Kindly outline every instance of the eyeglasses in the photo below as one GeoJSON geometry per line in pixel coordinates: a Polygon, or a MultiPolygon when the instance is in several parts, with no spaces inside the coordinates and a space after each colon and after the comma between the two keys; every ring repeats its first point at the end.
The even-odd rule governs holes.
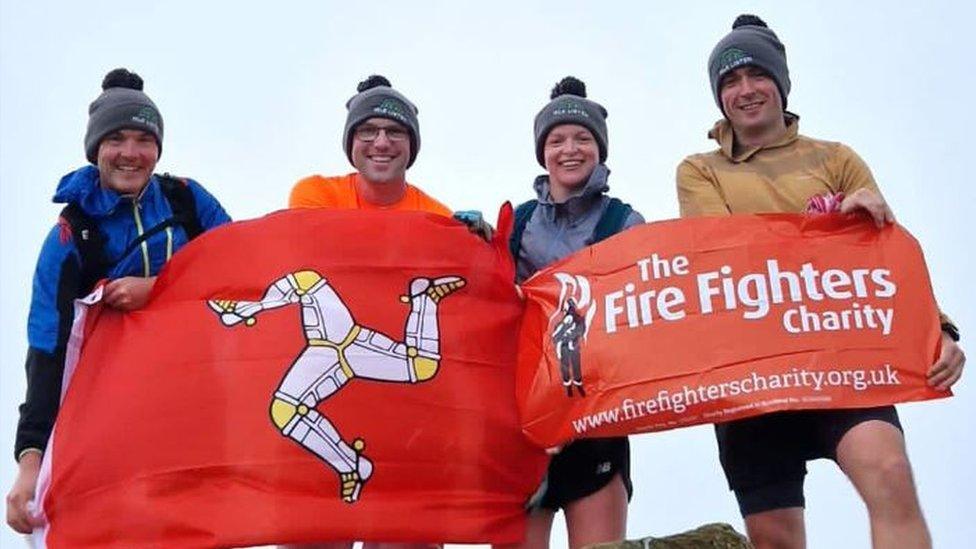
{"type": "Polygon", "coordinates": [[[360,125],[354,132],[355,139],[365,142],[371,142],[376,140],[379,136],[380,132],[383,132],[388,140],[398,142],[407,140],[409,136],[407,129],[395,126],[385,127],[380,127],[369,125],[360,125]]]}

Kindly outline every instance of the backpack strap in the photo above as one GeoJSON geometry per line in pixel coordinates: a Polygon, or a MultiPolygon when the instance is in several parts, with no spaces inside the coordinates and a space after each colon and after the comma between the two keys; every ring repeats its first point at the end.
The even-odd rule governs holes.
{"type": "Polygon", "coordinates": [[[172,211],[171,217],[145,231],[144,233],[133,239],[120,255],[120,257],[126,257],[148,239],[172,226],[182,226],[189,242],[204,232],[197,215],[195,199],[186,179],[166,174],[156,176],[160,184],[160,188],[172,211]]]}
{"type": "Polygon", "coordinates": [[[538,205],[538,200],[533,199],[519,205],[515,210],[514,215],[513,229],[510,237],[509,246],[510,250],[515,261],[517,263],[521,246],[522,237],[528,222],[532,215],[538,205]]]}
{"type": "Polygon", "coordinates": [[[189,242],[204,232],[199,219],[195,199],[186,179],[173,176],[167,173],[157,176],[163,193],[170,205],[173,215],[173,221],[183,227],[189,242]]]}
{"type": "Polygon", "coordinates": [[[616,234],[622,230],[627,219],[632,211],[632,207],[628,204],[624,203],[618,198],[610,198],[609,202],[594,230],[591,244],[597,243],[616,234]]]}
{"type": "MultiPolygon", "coordinates": [[[[110,267],[105,251],[106,240],[94,219],[75,204],[70,203],[63,208],[60,216],[69,227],[81,261],[79,288],[81,296],[91,291],[95,284],[107,275],[110,267]]],[[[172,217],[148,230],[130,243],[119,257],[125,257],[147,239],[168,227],[178,225],[182,226],[189,242],[204,232],[198,217],[195,199],[186,179],[176,177],[167,173],[157,176],[162,192],[172,210],[172,217]]]]}
{"type": "Polygon", "coordinates": [[[70,203],[61,210],[60,217],[69,227],[75,246],[80,258],[79,282],[78,289],[81,295],[86,295],[100,279],[104,278],[108,272],[108,260],[105,254],[105,238],[92,217],[75,204],[70,203]]]}

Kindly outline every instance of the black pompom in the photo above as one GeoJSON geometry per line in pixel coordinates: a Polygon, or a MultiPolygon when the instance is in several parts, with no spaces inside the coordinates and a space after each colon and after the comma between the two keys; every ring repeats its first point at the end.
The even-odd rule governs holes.
{"type": "Polygon", "coordinates": [[[737,17],[732,26],[732,29],[736,29],[742,26],[750,25],[768,28],[768,26],[762,19],[757,16],[749,14],[742,14],[737,17]]]}
{"type": "Polygon", "coordinates": [[[365,80],[359,83],[356,90],[361,93],[367,90],[380,86],[392,87],[392,86],[389,80],[383,76],[379,75],[371,75],[365,80]]]}
{"type": "Polygon", "coordinates": [[[142,79],[138,74],[131,72],[124,68],[118,68],[107,73],[102,82],[102,89],[106,90],[110,88],[125,88],[142,91],[144,83],[142,79]]]}
{"type": "Polygon", "coordinates": [[[585,83],[578,79],[572,76],[567,76],[557,83],[552,90],[550,98],[553,99],[561,95],[573,95],[584,98],[587,96],[585,83]]]}

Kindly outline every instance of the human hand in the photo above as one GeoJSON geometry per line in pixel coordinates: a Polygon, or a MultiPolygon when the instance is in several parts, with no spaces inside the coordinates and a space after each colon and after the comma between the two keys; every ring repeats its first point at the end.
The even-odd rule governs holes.
{"type": "Polygon", "coordinates": [[[19,469],[13,485],[6,498],[6,522],[14,530],[22,534],[30,534],[35,527],[43,526],[43,520],[32,514],[29,505],[34,498],[41,460],[41,453],[31,451],[22,455],[19,461],[19,469]]]}
{"type": "Polygon", "coordinates": [[[495,231],[490,224],[484,220],[482,213],[476,210],[467,210],[465,211],[458,211],[453,214],[454,219],[466,225],[469,231],[479,236],[487,242],[490,242],[495,231]]]}
{"type": "Polygon", "coordinates": [[[965,355],[960,346],[947,333],[943,332],[940,354],[939,358],[927,373],[928,383],[931,387],[941,391],[947,390],[960,379],[965,362],[965,355]]]}
{"type": "Polygon", "coordinates": [[[881,195],[870,190],[862,188],[849,195],[845,196],[840,206],[840,212],[846,214],[854,213],[858,210],[863,210],[872,217],[877,228],[883,228],[885,224],[894,222],[895,220],[893,213],[881,195]]]}
{"type": "Polygon", "coordinates": [[[810,214],[826,214],[840,211],[840,207],[845,197],[842,191],[837,193],[827,193],[811,197],[808,201],[805,213],[810,214]]]}
{"type": "Polygon", "coordinates": [[[103,288],[103,301],[108,305],[119,310],[130,311],[142,308],[148,302],[151,291],[156,279],[155,277],[125,277],[109,281],[103,288]]]}

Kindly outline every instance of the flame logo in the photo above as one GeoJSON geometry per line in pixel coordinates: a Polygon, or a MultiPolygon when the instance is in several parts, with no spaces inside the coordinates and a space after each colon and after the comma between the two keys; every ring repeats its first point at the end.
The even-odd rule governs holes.
{"type": "Polygon", "coordinates": [[[584,276],[558,272],[553,275],[561,286],[559,299],[557,308],[549,318],[550,326],[561,321],[571,302],[577,313],[585,319],[585,328],[583,336],[584,341],[589,330],[591,323],[597,312],[597,305],[593,300],[589,281],[584,276]]]}

